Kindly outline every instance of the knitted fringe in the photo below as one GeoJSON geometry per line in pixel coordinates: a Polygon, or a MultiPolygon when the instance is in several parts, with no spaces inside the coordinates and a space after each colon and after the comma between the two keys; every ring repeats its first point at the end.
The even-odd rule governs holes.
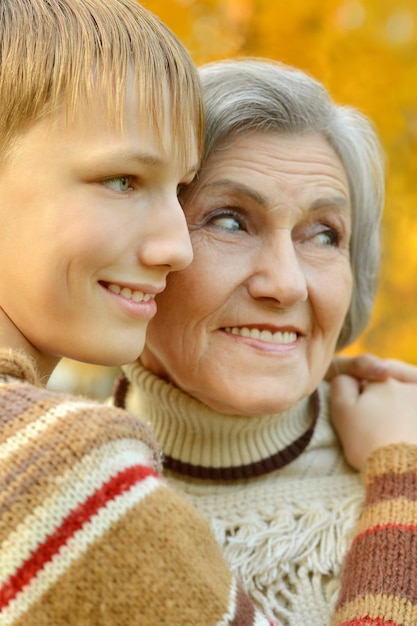
{"type": "Polygon", "coordinates": [[[273,619],[280,620],[284,626],[298,626],[306,624],[310,626],[324,626],[329,623],[337,598],[339,587],[340,565],[349,546],[362,499],[360,495],[356,494],[342,503],[335,503],[331,510],[309,510],[297,503],[285,504],[282,511],[248,512],[246,517],[237,519],[236,526],[225,520],[214,520],[212,524],[217,538],[230,565],[254,601],[262,611],[273,619]]]}

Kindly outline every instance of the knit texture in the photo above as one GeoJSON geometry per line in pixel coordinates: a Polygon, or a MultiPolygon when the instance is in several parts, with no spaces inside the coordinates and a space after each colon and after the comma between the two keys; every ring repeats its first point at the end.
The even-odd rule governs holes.
{"type": "MultiPolygon", "coordinates": [[[[325,626],[330,625],[339,590],[342,564],[354,533],[364,495],[361,476],[347,465],[328,417],[328,387],[324,383],[319,390],[319,413],[310,444],[298,456],[293,454],[279,470],[272,470],[256,477],[239,475],[239,466],[247,468],[261,462],[267,467],[267,459],[280,451],[287,449],[305,433],[315,421],[315,403],[306,400],[283,414],[258,417],[225,416],[210,410],[172,385],[158,378],[137,363],[124,368],[127,379],[117,386],[114,400],[131,411],[146,413],[166,456],[182,461],[181,474],[166,469],[165,474],[169,484],[187,497],[211,523],[228,562],[254,600],[266,614],[288,626],[325,626]],[[183,474],[187,465],[206,467],[204,476],[208,476],[210,467],[232,467],[235,479],[227,480],[203,478],[183,474]]],[[[367,546],[362,543],[356,556],[377,569],[381,567],[376,556],[367,554],[367,546]]],[[[346,576],[355,578],[357,565],[354,560],[348,564],[346,576]]],[[[359,606],[357,614],[353,606],[352,616],[363,617],[359,606]]],[[[350,586],[349,579],[345,577],[344,585],[350,586]]],[[[383,567],[388,569],[392,566],[386,561],[383,567]]]]}
{"type": "Polygon", "coordinates": [[[37,386],[34,367],[24,356],[6,351],[0,354],[0,626],[153,626],[157,624],[217,626],[267,626],[272,624],[257,611],[229,571],[207,524],[190,505],[166,487],[159,474],[159,453],[149,429],[136,418],[112,407],[106,407],[84,398],[58,394],[37,386]]]}
{"type": "Polygon", "coordinates": [[[333,622],[334,626],[412,626],[417,624],[417,446],[392,445],[373,454],[367,464],[364,477],[367,490],[367,495],[354,540],[347,556],[342,579],[342,589],[333,622]]]}
{"type": "MultiPolygon", "coordinates": [[[[319,389],[319,412],[311,441],[305,450],[278,470],[267,472],[260,476],[229,480],[199,479],[165,470],[166,481],[177,491],[183,493],[211,524],[223,552],[232,569],[254,601],[266,614],[288,626],[328,626],[337,599],[342,562],[350,542],[364,494],[360,476],[346,464],[327,416],[327,386],[319,389]]],[[[133,383],[126,393],[126,406],[131,411],[146,415],[165,455],[185,461],[193,465],[220,467],[246,467],[266,460],[277,452],[287,449],[311,427],[316,415],[316,402],[306,399],[286,413],[255,417],[218,414],[136,363],[123,369],[133,383]]]]}

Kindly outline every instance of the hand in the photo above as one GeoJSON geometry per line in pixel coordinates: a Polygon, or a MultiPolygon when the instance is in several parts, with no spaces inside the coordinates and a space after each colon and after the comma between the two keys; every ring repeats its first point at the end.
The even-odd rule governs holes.
{"type": "Polygon", "coordinates": [[[417,384],[404,382],[390,378],[382,382],[373,382],[363,385],[355,378],[344,375],[333,377],[331,384],[330,408],[332,421],[341,441],[347,461],[356,469],[362,469],[366,461],[372,452],[378,448],[395,443],[407,443],[417,445],[417,384]]]}
{"type": "Polygon", "coordinates": [[[383,381],[391,377],[403,382],[417,383],[417,366],[400,360],[392,359],[383,359],[374,355],[366,353],[355,357],[339,356],[334,358],[326,374],[325,379],[329,381],[335,376],[342,374],[348,375],[364,381],[383,381]]]}

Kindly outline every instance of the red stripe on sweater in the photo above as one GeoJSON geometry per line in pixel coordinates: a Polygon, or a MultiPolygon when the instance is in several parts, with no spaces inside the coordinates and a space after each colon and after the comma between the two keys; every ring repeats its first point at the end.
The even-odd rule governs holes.
{"type": "Polygon", "coordinates": [[[417,532],[417,525],[396,524],[392,523],[388,523],[383,525],[377,525],[373,527],[367,529],[355,536],[353,542],[357,542],[361,538],[365,536],[373,534],[379,531],[384,531],[388,529],[393,530],[399,530],[406,531],[417,532]]]}
{"type": "Polygon", "coordinates": [[[391,620],[386,620],[383,618],[375,618],[366,617],[362,618],[357,618],[353,620],[345,622],[340,626],[397,626],[401,626],[400,624],[391,620]]]}
{"type": "Polygon", "coordinates": [[[67,516],[60,525],[31,555],[19,568],[0,589],[0,611],[7,606],[10,602],[36,575],[59,551],[75,533],[83,527],[95,515],[111,501],[121,494],[127,491],[134,485],[151,476],[157,476],[156,472],[149,467],[138,465],[126,469],[118,473],[105,483],[67,516]]]}

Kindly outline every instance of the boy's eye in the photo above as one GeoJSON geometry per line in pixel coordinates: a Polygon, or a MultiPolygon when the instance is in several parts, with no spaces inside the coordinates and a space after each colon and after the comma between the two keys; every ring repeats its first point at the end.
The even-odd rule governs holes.
{"type": "Polygon", "coordinates": [[[124,192],[128,191],[131,187],[131,178],[128,176],[119,176],[111,178],[102,181],[102,184],[117,192],[124,192]]]}

